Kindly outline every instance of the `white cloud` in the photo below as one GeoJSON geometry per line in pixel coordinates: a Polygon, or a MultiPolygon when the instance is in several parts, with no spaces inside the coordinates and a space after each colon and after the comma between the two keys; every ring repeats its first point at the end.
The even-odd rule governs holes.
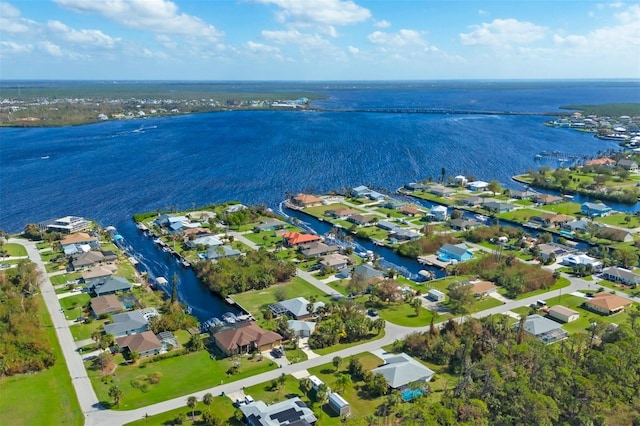
{"type": "Polygon", "coordinates": [[[621,2],[613,2],[608,4],[608,6],[611,8],[620,9],[618,8],[623,8],[625,5],[625,3],[621,2]]]}
{"type": "Polygon", "coordinates": [[[478,13],[481,16],[485,16],[489,14],[489,12],[482,9],[480,9],[479,8],[478,13]]]}
{"type": "Polygon", "coordinates": [[[470,26],[474,30],[469,33],[464,33],[459,35],[462,44],[467,45],[483,45],[496,48],[507,48],[514,44],[528,44],[543,39],[547,33],[547,29],[529,22],[524,22],[513,19],[496,19],[490,23],[484,23],[480,25],[470,26]]]}
{"type": "Polygon", "coordinates": [[[36,22],[22,17],[20,10],[8,3],[4,2],[0,2],[0,31],[4,32],[17,34],[20,33],[25,33],[33,30],[38,26],[36,22]]]}
{"type": "Polygon", "coordinates": [[[61,6],[74,11],[84,13],[97,13],[128,27],[136,29],[165,34],[173,34],[187,36],[194,38],[202,38],[209,42],[215,42],[224,34],[213,26],[194,16],[179,12],[178,8],[175,3],[165,0],[112,0],[106,1],[84,0],[54,0],[61,6]]]}
{"type": "Polygon", "coordinates": [[[270,54],[275,53],[279,54],[281,49],[277,47],[251,41],[248,41],[245,46],[250,52],[255,53],[266,53],[270,54]]]}
{"type": "Polygon", "coordinates": [[[22,44],[11,41],[0,41],[0,55],[9,54],[20,54],[29,53],[33,50],[33,46],[30,44],[22,44]]]}
{"type": "Polygon", "coordinates": [[[325,48],[331,46],[330,42],[316,34],[309,34],[301,33],[297,30],[277,31],[262,30],[261,34],[265,39],[278,44],[292,44],[299,45],[305,48],[312,49],[325,48]]]}
{"type": "Polygon", "coordinates": [[[54,56],[58,57],[63,56],[63,52],[60,46],[59,46],[55,44],[50,41],[42,41],[38,43],[38,45],[39,49],[44,52],[52,56],[54,56]]]}
{"type": "Polygon", "coordinates": [[[354,55],[359,53],[359,48],[352,46],[348,46],[348,49],[349,53],[354,54],[354,55]]]}
{"type": "Polygon", "coordinates": [[[379,31],[375,31],[368,36],[369,41],[375,44],[395,48],[411,46],[419,46],[424,48],[428,48],[428,42],[422,38],[422,36],[420,32],[414,30],[402,29],[395,33],[391,33],[379,31]]]}
{"type": "Polygon", "coordinates": [[[387,28],[391,26],[391,22],[385,20],[375,21],[374,26],[377,28],[387,28]]]}
{"type": "Polygon", "coordinates": [[[49,21],[47,27],[51,32],[66,41],[83,45],[85,47],[92,47],[113,48],[120,39],[115,39],[105,34],[98,30],[89,30],[85,29],[77,30],[71,28],[59,21],[49,21]]]}
{"type": "Polygon", "coordinates": [[[360,6],[349,0],[253,0],[258,3],[275,5],[283,9],[276,15],[281,22],[291,22],[311,23],[327,25],[347,25],[361,22],[371,18],[371,12],[367,9],[360,6]]]}

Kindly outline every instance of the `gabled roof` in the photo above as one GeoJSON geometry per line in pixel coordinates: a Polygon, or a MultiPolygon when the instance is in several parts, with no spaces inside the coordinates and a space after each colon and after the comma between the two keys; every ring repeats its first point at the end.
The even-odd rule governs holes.
{"type": "Polygon", "coordinates": [[[610,311],[614,311],[624,307],[632,304],[633,302],[625,298],[609,293],[604,292],[600,293],[597,293],[591,298],[584,302],[588,305],[596,306],[610,311]]]}
{"type": "Polygon", "coordinates": [[[295,245],[315,241],[322,240],[319,236],[312,234],[305,234],[297,232],[288,232],[282,235],[284,239],[286,239],[289,245],[295,245]]]}
{"type": "Polygon", "coordinates": [[[462,244],[454,245],[449,243],[445,243],[440,249],[441,250],[453,254],[457,256],[461,256],[468,252],[468,250],[464,244],[462,244]]]}
{"type": "Polygon", "coordinates": [[[575,315],[580,313],[564,306],[560,305],[555,305],[549,309],[549,313],[557,313],[568,317],[574,315],[575,315]]]}
{"type": "Polygon", "coordinates": [[[379,373],[383,375],[390,387],[395,389],[416,381],[429,381],[434,374],[432,370],[415,360],[405,353],[392,356],[385,359],[385,364],[377,368],[372,370],[372,373],[379,373]]]}
{"type": "Polygon", "coordinates": [[[265,330],[260,327],[254,322],[250,322],[240,327],[227,330],[216,333],[213,336],[217,343],[227,351],[232,351],[240,347],[246,346],[253,343],[258,347],[271,344],[282,340],[282,336],[274,332],[265,330]]]}
{"type": "Polygon", "coordinates": [[[633,235],[630,232],[623,229],[620,229],[607,226],[599,226],[597,233],[599,237],[607,239],[614,241],[625,241],[628,237],[633,235]]]}
{"type": "Polygon", "coordinates": [[[121,348],[128,347],[130,351],[134,351],[140,353],[156,350],[159,351],[162,347],[162,343],[152,331],[146,331],[145,332],[117,338],[116,341],[121,348]]]}
{"type": "Polygon", "coordinates": [[[60,245],[63,246],[71,244],[86,243],[92,242],[96,242],[97,238],[89,236],[87,233],[80,232],[76,233],[70,234],[60,241],[60,245]]]}
{"type": "Polygon", "coordinates": [[[147,326],[148,321],[139,309],[134,311],[126,312],[120,314],[112,315],[112,324],[105,324],[104,329],[106,334],[120,335],[127,334],[131,332],[147,326]]]}
{"type": "Polygon", "coordinates": [[[91,306],[91,310],[97,315],[101,315],[107,313],[116,312],[122,310],[124,310],[124,306],[118,299],[115,295],[107,295],[105,296],[99,296],[91,299],[90,302],[91,306]]]}
{"type": "Polygon", "coordinates": [[[607,274],[611,276],[617,277],[629,282],[640,283],[640,274],[637,274],[629,270],[622,268],[617,267],[613,266],[615,267],[610,267],[603,270],[603,274],[607,274]]]}
{"type": "Polygon", "coordinates": [[[124,278],[120,277],[115,277],[111,276],[104,281],[94,286],[94,292],[99,295],[106,293],[111,293],[119,291],[127,291],[131,290],[132,284],[124,278]]]}

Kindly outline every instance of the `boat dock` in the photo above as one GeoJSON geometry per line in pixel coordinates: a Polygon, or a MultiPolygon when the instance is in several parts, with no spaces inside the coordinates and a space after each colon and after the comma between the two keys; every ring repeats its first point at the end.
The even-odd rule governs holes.
{"type": "Polygon", "coordinates": [[[430,266],[433,266],[442,269],[444,269],[452,262],[448,261],[444,262],[438,259],[438,256],[434,254],[435,255],[422,256],[418,256],[417,261],[422,264],[430,266]]]}

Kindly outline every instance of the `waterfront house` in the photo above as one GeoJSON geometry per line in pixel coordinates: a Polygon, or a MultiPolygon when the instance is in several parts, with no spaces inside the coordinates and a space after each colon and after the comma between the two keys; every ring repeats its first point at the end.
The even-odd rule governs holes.
{"type": "Polygon", "coordinates": [[[436,184],[436,185],[431,186],[428,190],[429,193],[435,195],[439,197],[446,197],[451,195],[455,192],[453,189],[445,187],[445,186],[440,184],[436,184]]]}
{"type": "Polygon", "coordinates": [[[485,198],[478,196],[472,196],[461,200],[460,203],[463,205],[469,206],[471,207],[478,206],[484,203],[486,200],[485,198]]]}
{"type": "MultiPolygon", "coordinates": [[[[524,322],[524,331],[544,343],[548,344],[568,338],[568,332],[564,330],[560,324],[556,322],[536,314],[527,316],[524,322]]],[[[516,323],[516,330],[519,326],[519,323],[516,323]]]]}
{"type": "Polygon", "coordinates": [[[296,335],[300,338],[305,338],[310,336],[313,332],[315,330],[316,322],[308,321],[292,320],[288,320],[287,324],[288,324],[289,329],[293,330],[296,335]]]}
{"type": "Polygon", "coordinates": [[[395,210],[400,208],[405,205],[405,202],[396,199],[390,198],[380,204],[380,207],[385,208],[391,209],[395,210]]]}
{"type": "Polygon", "coordinates": [[[417,231],[413,229],[397,228],[391,232],[390,238],[399,241],[411,241],[416,240],[420,238],[422,234],[417,231]]]}
{"type": "Polygon", "coordinates": [[[536,194],[535,192],[527,190],[523,191],[517,190],[509,190],[509,195],[511,198],[523,200],[528,200],[534,197],[536,194]]]}
{"type": "Polygon", "coordinates": [[[413,206],[405,205],[398,209],[399,212],[406,215],[411,217],[419,215],[422,213],[417,207],[413,206]]]}
{"type": "Polygon", "coordinates": [[[368,196],[368,195],[371,191],[367,186],[361,185],[356,187],[352,188],[352,192],[355,198],[363,198],[368,196]]]}
{"type": "Polygon", "coordinates": [[[613,209],[610,207],[602,203],[596,203],[586,202],[581,205],[581,212],[585,215],[591,217],[601,217],[606,216],[612,213],[613,209]]]}
{"type": "Polygon", "coordinates": [[[60,241],[60,245],[63,250],[65,255],[69,256],[75,254],[85,252],[92,250],[99,250],[100,246],[98,238],[90,236],[89,234],[82,232],[70,234],[60,241]]]}
{"type": "Polygon", "coordinates": [[[544,226],[560,226],[560,227],[566,223],[570,222],[575,220],[575,217],[568,215],[551,213],[547,213],[540,216],[536,216],[531,218],[531,222],[535,218],[539,218],[544,226]]]}
{"type": "Polygon", "coordinates": [[[363,277],[367,281],[384,277],[384,273],[374,268],[373,266],[366,263],[358,265],[353,269],[353,274],[357,274],[363,277]]]}
{"type": "Polygon", "coordinates": [[[630,242],[634,240],[633,234],[630,232],[623,229],[615,228],[604,225],[598,226],[598,228],[596,233],[597,237],[606,239],[611,241],[622,242],[630,242]]]}
{"type": "Polygon", "coordinates": [[[431,214],[434,218],[434,220],[439,221],[446,221],[448,218],[448,211],[446,207],[441,205],[437,205],[439,206],[434,206],[430,211],[431,214]]]}
{"type": "Polygon", "coordinates": [[[309,194],[299,193],[291,199],[292,203],[297,206],[304,208],[308,207],[319,206],[323,204],[323,200],[315,195],[309,194]]]}
{"type": "Polygon", "coordinates": [[[276,218],[269,218],[262,221],[254,227],[258,231],[271,231],[285,228],[287,223],[276,218]]]}
{"type": "Polygon", "coordinates": [[[207,236],[202,236],[189,241],[186,243],[189,248],[195,248],[198,246],[215,247],[223,245],[223,243],[219,237],[212,235],[205,235],[207,236]]]}
{"type": "Polygon", "coordinates": [[[410,191],[424,190],[428,188],[428,185],[420,183],[412,182],[407,184],[406,185],[405,183],[404,188],[410,191]]]}
{"type": "Polygon", "coordinates": [[[561,262],[562,265],[575,269],[582,265],[591,267],[594,273],[598,273],[602,271],[603,264],[599,260],[589,256],[585,254],[571,254],[564,257],[561,262]]]}
{"type": "Polygon", "coordinates": [[[467,248],[464,244],[459,244],[455,245],[446,243],[439,249],[438,254],[438,259],[442,261],[448,261],[452,260],[456,261],[461,262],[471,259],[474,255],[467,248]]]}
{"type": "Polygon", "coordinates": [[[388,385],[392,389],[403,389],[414,383],[427,383],[432,379],[435,373],[430,369],[414,359],[405,353],[401,353],[388,356],[384,358],[384,364],[370,371],[374,374],[379,373],[383,375],[388,385]]]}
{"type": "Polygon", "coordinates": [[[430,289],[427,294],[426,297],[430,300],[436,302],[444,302],[446,298],[446,295],[442,292],[436,289],[430,289]]]}
{"type": "Polygon", "coordinates": [[[592,297],[587,299],[584,303],[584,307],[602,315],[612,315],[624,311],[625,307],[632,304],[632,301],[614,294],[604,292],[597,293],[592,297]]]}
{"type": "Polygon", "coordinates": [[[236,257],[241,255],[243,253],[239,250],[235,249],[228,245],[220,245],[222,246],[211,247],[207,250],[206,255],[207,260],[216,261],[222,258],[236,257]]]}
{"type": "Polygon", "coordinates": [[[376,217],[369,215],[356,214],[351,216],[347,219],[347,221],[355,224],[358,226],[363,226],[371,224],[371,223],[376,221],[376,217]]]}
{"type": "Polygon", "coordinates": [[[162,349],[162,343],[154,333],[150,331],[144,331],[144,332],[126,336],[116,338],[116,341],[119,347],[126,350],[130,353],[133,352],[137,352],[141,357],[145,357],[159,354],[162,349]]]}
{"type": "Polygon", "coordinates": [[[254,321],[241,323],[239,327],[226,330],[213,334],[213,337],[216,347],[222,351],[226,356],[230,356],[238,354],[245,354],[255,350],[262,352],[280,346],[282,342],[282,336],[272,331],[265,330],[259,327],[254,321]]]}
{"type": "Polygon", "coordinates": [[[234,213],[247,209],[248,207],[242,204],[230,204],[225,210],[226,213],[234,213]]]}
{"type": "Polygon", "coordinates": [[[548,316],[551,318],[561,322],[566,323],[574,321],[580,317],[578,312],[563,306],[559,305],[555,305],[549,309],[548,316]]]}
{"type": "Polygon", "coordinates": [[[499,213],[503,213],[511,211],[515,209],[515,208],[512,204],[494,201],[490,201],[482,204],[482,207],[487,210],[492,212],[499,213]]]}
{"type": "Polygon", "coordinates": [[[118,293],[119,292],[126,292],[131,290],[133,284],[124,278],[119,277],[110,276],[102,280],[96,280],[88,289],[92,292],[97,296],[101,296],[118,293]]]}
{"type": "Polygon", "coordinates": [[[639,168],[639,166],[637,162],[629,159],[622,159],[617,162],[617,166],[629,171],[634,172],[638,172],[639,168]]]}
{"type": "Polygon", "coordinates": [[[337,253],[329,254],[322,256],[320,263],[324,271],[328,268],[331,268],[335,270],[340,270],[348,266],[350,262],[350,257],[337,253]]]}
{"type": "Polygon", "coordinates": [[[308,243],[322,240],[319,236],[312,234],[308,234],[296,232],[288,232],[283,234],[283,242],[286,247],[295,247],[301,244],[308,243]]]}
{"type": "Polygon", "coordinates": [[[377,227],[386,231],[392,231],[399,227],[397,224],[384,220],[380,220],[376,225],[377,227]]]}
{"type": "Polygon", "coordinates": [[[348,402],[336,392],[332,392],[328,399],[328,405],[336,414],[342,418],[348,417],[350,414],[350,406],[348,402]]]}
{"type": "Polygon", "coordinates": [[[569,254],[576,252],[576,250],[568,246],[556,243],[542,243],[537,246],[540,254],[540,258],[545,261],[549,259],[553,255],[556,260],[560,260],[560,258],[569,254]]]}
{"type": "Polygon", "coordinates": [[[148,330],[148,323],[151,318],[158,315],[157,311],[152,308],[147,308],[143,310],[136,310],[113,315],[111,319],[112,322],[104,325],[105,334],[111,334],[115,337],[119,337],[143,332],[148,330]]]}
{"type": "Polygon", "coordinates": [[[564,223],[561,228],[564,230],[571,232],[579,232],[586,233],[587,229],[588,223],[586,220],[580,219],[564,223]]]}
{"type": "Polygon", "coordinates": [[[112,276],[115,271],[115,267],[113,270],[111,267],[103,266],[97,266],[90,269],[83,271],[81,275],[82,280],[86,285],[88,289],[92,287],[99,282],[105,281],[108,278],[112,276]]]}
{"type": "Polygon", "coordinates": [[[94,315],[94,316],[99,317],[100,315],[117,313],[125,309],[124,305],[120,301],[115,295],[108,295],[95,297],[90,300],[90,308],[94,315]]]}
{"type": "Polygon", "coordinates": [[[296,396],[296,397],[269,405],[266,404],[262,401],[256,401],[250,404],[239,406],[244,416],[244,422],[249,426],[313,426],[317,423],[317,418],[311,409],[308,408],[305,403],[296,396]]]}
{"type": "Polygon", "coordinates": [[[484,225],[479,222],[474,220],[456,219],[452,219],[449,223],[450,227],[455,230],[466,230],[473,229],[479,227],[484,225]]]}
{"type": "Polygon", "coordinates": [[[454,177],[454,183],[455,185],[460,187],[464,187],[467,185],[468,181],[466,177],[462,175],[459,175],[454,177]]]}
{"type": "Polygon", "coordinates": [[[559,203],[563,201],[562,197],[549,194],[538,194],[534,196],[534,201],[537,203],[545,205],[555,204],[559,203]]]}
{"type": "Polygon", "coordinates": [[[70,266],[75,271],[79,271],[90,268],[103,262],[104,260],[104,255],[99,251],[90,251],[84,252],[74,255],[71,259],[70,266]]]}
{"type": "Polygon", "coordinates": [[[601,278],[607,280],[624,284],[630,286],[634,286],[640,284],[640,274],[637,274],[627,269],[622,268],[614,266],[605,269],[602,271],[601,278]]]}
{"type": "Polygon", "coordinates": [[[354,209],[348,208],[342,208],[338,209],[331,209],[326,211],[325,214],[335,219],[345,220],[349,217],[355,214],[359,214],[360,212],[354,209]]]}
{"type": "Polygon", "coordinates": [[[309,312],[309,307],[310,303],[305,297],[298,297],[296,298],[289,299],[270,305],[269,308],[276,316],[285,315],[297,320],[301,320],[310,317],[312,313],[316,311],[320,307],[326,305],[322,302],[315,302],[312,308],[312,312],[309,312]]]}
{"type": "Polygon", "coordinates": [[[65,216],[57,219],[39,224],[39,228],[44,230],[66,234],[71,234],[79,232],[85,232],[91,230],[91,222],[90,222],[82,217],[72,216],[65,216]]]}
{"type": "Polygon", "coordinates": [[[306,243],[298,245],[298,248],[301,254],[306,258],[311,258],[318,257],[336,252],[340,249],[335,245],[328,245],[321,241],[314,241],[312,242],[306,243]]]}
{"type": "Polygon", "coordinates": [[[373,201],[383,201],[387,198],[385,195],[378,192],[372,190],[367,194],[368,198],[372,200],[373,201]]]}
{"type": "Polygon", "coordinates": [[[489,185],[489,183],[484,181],[472,181],[474,182],[470,182],[466,185],[469,190],[474,191],[485,191],[489,185]]]}

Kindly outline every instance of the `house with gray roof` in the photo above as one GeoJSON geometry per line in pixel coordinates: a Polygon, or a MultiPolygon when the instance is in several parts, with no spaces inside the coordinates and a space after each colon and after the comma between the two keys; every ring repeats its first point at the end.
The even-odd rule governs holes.
{"type": "Polygon", "coordinates": [[[398,226],[398,225],[392,222],[384,220],[380,220],[376,225],[377,227],[387,231],[392,231],[399,227],[398,226]]]}
{"type": "Polygon", "coordinates": [[[633,272],[627,269],[621,268],[616,266],[607,268],[602,271],[601,278],[611,281],[620,283],[631,286],[640,284],[640,275],[633,272]]]}
{"type": "Polygon", "coordinates": [[[484,225],[481,222],[473,220],[459,219],[452,219],[449,223],[450,227],[455,230],[466,230],[473,229],[484,225]]]}
{"type": "Polygon", "coordinates": [[[464,244],[459,244],[455,245],[446,243],[439,249],[438,254],[438,259],[442,261],[446,261],[453,260],[461,262],[471,259],[474,255],[467,248],[464,244]]]}
{"type": "Polygon", "coordinates": [[[430,381],[433,377],[435,373],[430,369],[414,359],[405,353],[394,354],[384,358],[385,363],[381,366],[372,370],[371,373],[379,373],[383,375],[390,388],[395,389],[401,389],[412,383],[421,382],[425,383],[430,381]]]}
{"type": "Polygon", "coordinates": [[[130,291],[132,287],[132,283],[125,279],[126,278],[110,276],[105,279],[101,281],[97,281],[90,289],[96,296],[102,296],[112,294],[119,292],[123,292],[130,291]]]}
{"type": "Polygon", "coordinates": [[[512,204],[495,201],[491,201],[482,204],[482,207],[492,212],[498,213],[502,213],[511,211],[515,209],[515,208],[512,204]]]}
{"type": "Polygon", "coordinates": [[[412,229],[396,228],[391,234],[390,238],[401,241],[411,241],[420,238],[422,234],[412,229]]]}
{"type": "Polygon", "coordinates": [[[572,232],[579,232],[586,233],[587,231],[588,222],[587,221],[583,219],[578,219],[580,220],[575,220],[570,222],[564,223],[561,228],[564,230],[572,232]]]}
{"type": "Polygon", "coordinates": [[[188,247],[193,248],[197,247],[197,246],[201,245],[209,247],[214,247],[223,245],[223,243],[218,236],[212,235],[204,235],[189,241],[186,243],[188,247]]]}
{"type": "Polygon", "coordinates": [[[353,193],[355,197],[360,198],[368,196],[368,195],[371,191],[367,186],[361,185],[356,187],[352,188],[352,193],[353,193]]]}
{"type": "Polygon", "coordinates": [[[299,245],[298,248],[301,254],[306,258],[310,258],[323,256],[329,254],[334,253],[339,250],[339,247],[335,245],[329,245],[321,241],[311,241],[313,242],[304,243],[299,245]]]}
{"type": "Polygon", "coordinates": [[[430,193],[437,196],[444,197],[448,196],[454,193],[456,191],[452,190],[454,189],[448,188],[443,185],[437,184],[439,185],[434,185],[429,188],[428,191],[430,193]]]}
{"type": "Polygon", "coordinates": [[[206,256],[208,260],[215,261],[222,258],[232,257],[236,257],[242,254],[242,252],[227,245],[223,245],[215,247],[210,247],[207,251],[206,256]]]}
{"type": "Polygon", "coordinates": [[[148,330],[148,317],[143,314],[141,310],[136,310],[117,314],[112,316],[112,323],[104,325],[105,333],[114,335],[115,337],[119,337],[143,332],[148,330]]]}
{"type": "Polygon", "coordinates": [[[440,205],[431,208],[430,213],[434,218],[437,221],[444,221],[448,219],[448,211],[447,207],[440,205]]]}
{"type": "MultiPolygon", "coordinates": [[[[568,332],[562,328],[559,323],[536,314],[527,316],[524,323],[524,331],[544,343],[547,344],[562,340],[568,337],[568,332]]],[[[516,324],[516,328],[518,328],[520,324],[516,324]]]]}
{"type": "Polygon", "coordinates": [[[332,392],[328,399],[328,406],[333,409],[336,414],[343,418],[350,415],[350,406],[348,402],[336,392],[332,392]]]}
{"type": "MultiPolygon", "coordinates": [[[[310,303],[305,297],[299,297],[290,299],[279,302],[270,306],[270,308],[275,315],[279,315],[284,314],[298,320],[308,318],[311,314],[308,309],[310,303]]],[[[326,305],[322,302],[317,302],[313,304],[313,312],[315,312],[317,308],[326,305]]]]}
{"type": "Polygon", "coordinates": [[[632,160],[627,159],[623,159],[618,161],[616,165],[632,172],[637,172],[639,168],[639,166],[637,162],[632,160]]]}
{"type": "Polygon", "coordinates": [[[352,275],[355,274],[361,275],[367,281],[372,279],[385,277],[382,271],[376,269],[371,265],[364,263],[354,267],[352,275]]]}
{"type": "Polygon", "coordinates": [[[71,268],[76,271],[79,271],[88,268],[92,267],[103,262],[104,260],[104,255],[99,251],[88,251],[73,256],[71,262],[71,268]]]}
{"type": "Polygon", "coordinates": [[[598,203],[586,202],[581,205],[581,212],[585,215],[591,217],[601,217],[606,216],[612,213],[613,209],[603,203],[598,203]]]}
{"type": "Polygon", "coordinates": [[[317,322],[294,320],[288,320],[288,327],[295,332],[297,336],[302,338],[309,337],[313,332],[317,322]]]}
{"type": "Polygon", "coordinates": [[[269,231],[281,229],[285,228],[287,224],[283,221],[276,218],[269,218],[262,221],[254,227],[258,231],[269,231]]]}
{"type": "Polygon", "coordinates": [[[242,412],[247,425],[252,426],[312,426],[316,424],[317,418],[311,409],[310,410],[298,396],[290,399],[269,405],[261,401],[256,401],[250,404],[240,406],[239,408],[242,412]]]}

